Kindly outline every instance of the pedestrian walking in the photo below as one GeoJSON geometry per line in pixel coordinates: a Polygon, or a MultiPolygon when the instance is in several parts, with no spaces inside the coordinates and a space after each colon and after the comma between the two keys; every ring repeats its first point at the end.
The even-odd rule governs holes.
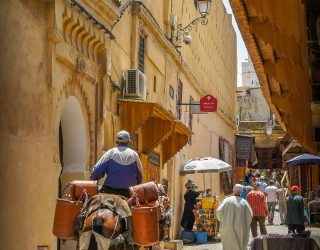
{"type": "Polygon", "coordinates": [[[246,195],[247,195],[252,191],[253,191],[254,188],[253,187],[248,185],[248,186],[245,187],[246,191],[246,195]]]}
{"type": "Polygon", "coordinates": [[[248,181],[250,182],[253,176],[253,173],[251,169],[248,174],[248,181]]]}
{"type": "Polygon", "coordinates": [[[282,188],[279,188],[277,192],[278,196],[278,203],[279,207],[280,221],[281,221],[280,225],[283,225],[285,223],[286,217],[286,211],[284,205],[285,199],[284,201],[284,196],[287,190],[287,188],[284,188],[284,194],[282,188]]]}
{"type": "Polygon", "coordinates": [[[239,181],[239,183],[242,187],[243,186],[242,192],[240,196],[241,198],[246,199],[247,192],[246,188],[244,184],[244,182],[241,178],[239,181]]]}
{"type": "Polygon", "coordinates": [[[303,197],[300,196],[300,188],[297,186],[292,186],[291,189],[291,194],[290,196],[286,198],[287,208],[287,212],[286,223],[288,226],[288,233],[302,233],[305,231],[304,220],[304,204],[303,197]]]}
{"type": "Polygon", "coordinates": [[[268,186],[266,182],[265,183],[265,178],[266,177],[262,176],[260,178],[260,192],[264,193],[267,186],[268,186]]]}
{"type": "Polygon", "coordinates": [[[251,224],[251,229],[252,235],[253,237],[257,237],[257,222],[259,222],[260,231],[261,235],[265,235],[268,233],[267,232],[265,224],[265,219],[268,214],[268,211],[266,203],[264,194],[263,193],[259,191],[260,185],[260,183],[255,183],[253,188],[255,189],[247,195],[247,200],[249,204],[251,207],[253,214],[253,216],[251,224]]]}
{"type": "Polygon", "coordinates": [[[254,184],[257,180],[256,174],[254,172],[252,179],[252,180],[254,184]]]}
{"type": "Polygon", "coordinates": [[[274,217],[275,208],[277,200],[277,196],[278,196],[277,192],[278,188],[275,186],[274,185],[274,181],[272,180],[269,181],[269,185],[265,190],[265,195],[267,200],[267,204],[269,213],[268,219],[269,223],[269,225],[273,225],[273,221],[274,217]]]}
{"type": "Polygon", "coordinates": [[[276,179],[277,177],[277,172],[274,170],[272,173],[272,179],[276,179]]]}
{"type": "Polygon", "coordinates": [[[216,211],[218,220],[221,222],[220,231],[221,240],[224,250],[247,250],[250,227],[252,219],[252,211],[250,206],[248,202],[240,197],[243,189],[243,186],[239,184],[234,185],[233,193],[234,195],[224,199],[223,201],[216,211]]]}

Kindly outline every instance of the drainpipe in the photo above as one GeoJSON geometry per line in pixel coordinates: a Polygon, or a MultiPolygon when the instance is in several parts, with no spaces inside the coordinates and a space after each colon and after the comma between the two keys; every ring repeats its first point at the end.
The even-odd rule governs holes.
{"type": "Polygon", "coordinates": [[[94,158],[94,162],[97,162],[98,154],[98,134],[99,112],[99,83],[97,82],[95,82],[95,139],[94,158]]]}

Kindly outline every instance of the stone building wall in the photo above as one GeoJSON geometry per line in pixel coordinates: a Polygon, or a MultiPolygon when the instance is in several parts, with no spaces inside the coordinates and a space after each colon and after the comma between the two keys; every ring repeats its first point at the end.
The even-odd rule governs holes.
{"type": "Polygon", "coordinates": [[[249,57],[247,62],[243,62],[241,63],[242,71],[242,85],[240,86],[247,87],[259,87],[259,81],[253,65],[251,58],[249,57]]]}
{"type": "Polygon", "coordinates": [[[54,151],[52,146],[53,134],[52,90],[48,85],[48,49],[46,27],[47,29],[47,7],[42,1],[3,1],[0,11],[1,26],[0,30],[1,36],[1,63],[0,67],[1,95],[0,133],[1,149],[0,153],[1,165],[0,186],[2,191],[0,220],[1,232],[1,248],[8,249],[36,249],[36,245],[43,244],[54,245],[54,239],[51,234],[52,226],[52,220],[57,192],[58,179],[61,168],[59,164],[54,161],[54,151]]]}
{"type": "Polygon", "coordinates": [[[243,121],[248,121],[267,122],[270,117],[270,110],[266,102],[262,92],[261,88],[257,87],[253,88],[249,87],[238,87],[237,90],[237,103],[238,117],[240,122],[243,121]]]}

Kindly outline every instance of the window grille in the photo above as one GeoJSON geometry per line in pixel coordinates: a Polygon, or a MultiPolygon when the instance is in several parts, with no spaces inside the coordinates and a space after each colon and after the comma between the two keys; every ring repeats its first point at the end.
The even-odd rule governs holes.
{"type": "Polygon", "coordinates": [[[144,73],[144,61],[145,45],[145,36],[144,38],[141,34],[139,37],[139,41],[138,56],[138,69],[142,72],[144,73]]]}

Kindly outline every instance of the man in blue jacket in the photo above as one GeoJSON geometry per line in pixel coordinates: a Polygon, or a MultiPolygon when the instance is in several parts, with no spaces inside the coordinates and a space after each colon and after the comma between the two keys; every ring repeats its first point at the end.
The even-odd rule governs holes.
{"type": "Polygon", "coordinates": [[[107,175],[106,179],[100,192],[120,195],[130,197],[129,187],[139,184],[141,184],[142,180],[143,172],[142,165],[139,157],[137,153],[128,147],[130,140],[130,135],[127,131],[121,130],[123,131],[118,132],[116,142],[117,146],[107,151],[96,164],[92,171],[90,178],[92,180],[99,180],[107,175]]]}

